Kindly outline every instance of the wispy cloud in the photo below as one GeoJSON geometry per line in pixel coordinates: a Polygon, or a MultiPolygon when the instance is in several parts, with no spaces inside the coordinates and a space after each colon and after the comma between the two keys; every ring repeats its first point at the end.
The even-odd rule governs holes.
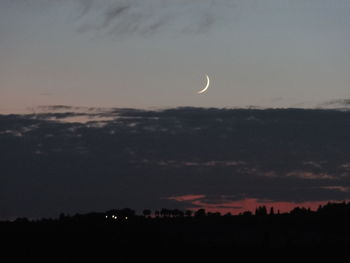
{"type": "Polygon", "coordinates": [[[212,28],[215,24],[226,12],[228,8],[235,6],[226,0],[215,1],[207,0],[196,0],[192,1],[178,0],[122,0],[106,1],[80,0],[82,7],[81,13],[83,14],[81,24],[78,30],[80,32],[99,32],[103,31],[105,34],[124,35],[152,35],[156,33],[162,33],[166,32],[171,34],[178,33],[187,33],[194,34],[206,32],[212,28]]]}
{"type": "Polygon", "coordinates": [[[181,195],[183,196],[178,196],[168,197],[167,199],[171,200],[175,200],[180,202],[185,201],[192,201],[204,198],[206,196],[204,195],[181,195]]]}
{"type": "Polygon", "coordinates": [[[350,192],[350,187],[342,186],[323,186],[319,188],[329,190],[331,190],[343,192],[347,193],[350,192]]]}
{"type": "Polygon", "coordinates": [[[302,171],[294,171],[289,173],[285,176],[290,177],[294,177],[304,179],[310,179],[308,180],[317,179],[329,179],[331,180],[336,178],[328,174],[324,173],[317,173],[302,171]]]}
{"type": "Polygon", "coordinates": [[[350,99],[333,99],[335,100],[331,100],[320,103],[318,106],[322,108],[340,108],[344,107],[345,108],[349,108],[350,106],[350,99]]]}

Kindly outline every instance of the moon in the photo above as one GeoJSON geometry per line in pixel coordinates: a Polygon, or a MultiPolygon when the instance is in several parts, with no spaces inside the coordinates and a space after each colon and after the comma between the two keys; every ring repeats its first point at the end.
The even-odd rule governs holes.
{"type": "Polygon", "coordinates": [[[204,89],[201,90],[196,93],[200,94],[203,93],[209,88],[210,82],[210,81],[209,77],[206,73],[207,83],[204,89]]]}

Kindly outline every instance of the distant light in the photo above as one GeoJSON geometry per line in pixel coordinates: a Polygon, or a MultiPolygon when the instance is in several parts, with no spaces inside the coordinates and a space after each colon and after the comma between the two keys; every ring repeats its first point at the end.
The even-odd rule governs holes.
{"type": "Polygon", "coordinates": [[[105,218],[107,219],[108,217],[106,214],[105,218]]]}
{"type": "Polygon", "coordinates": [[[125,217],[126,221],[128,218],[129,217],[125,217]]]}

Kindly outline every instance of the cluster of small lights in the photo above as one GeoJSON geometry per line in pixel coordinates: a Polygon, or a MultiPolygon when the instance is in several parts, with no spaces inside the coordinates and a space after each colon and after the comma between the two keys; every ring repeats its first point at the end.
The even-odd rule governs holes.
{"type": "MultiPolygon", "coordinates": [[[[112,215],[111,218],[116,220],[117,218],[117,216],[116,215],[112,215]]],[[[108,215],[106,215],[105,218],[108,219],[108,215]]]]}
{"type": "MultiPolygon", "coordinates": [[[[116,215],[112,215],[111,218],[115,220],[119,219],[118,218],[116,215]]],[[[108,215],[106,215],[105,218],[108,219],[108,215]]],[[[125,220],[128,220],[128,217],[125,217],[125,220]]]]}

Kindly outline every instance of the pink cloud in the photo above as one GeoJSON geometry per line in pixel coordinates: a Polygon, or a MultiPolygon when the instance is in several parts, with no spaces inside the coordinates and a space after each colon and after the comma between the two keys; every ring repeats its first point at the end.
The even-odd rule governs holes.
{"type": "Polygon", "coordinates": [[[328,174],[324,173],[317,173],[302,171],[294,171],[289,173],[285,176],[290,177],[295,177],[303,179],[334,179],[334,177],[328,174]]]}
{"type": "Polygon", "coordinates": [[[233,214],[237,214],[242,213],[246,211],[250,211],[254,213],[256,208],[260,206],[265,206],[269,211],[272,206],[275,212],[280,211],[280,213],[290,212],[292,210],[296,207],[300,207],[309,208],[312,210],[316,210],[320,205],[324,205],[329,202],[338,202],[334,200],[320,201],[291,202],[285,201],[262,200],[254,198],[247,198],[239,200],[232,201],[228,200],[224,200],[221,202],[217,202],[213,203],[207,201],[205,195],[185,195],[181,196],[178,196],[167,198],[181,202],[185,202],[189,203],[189,209],[196,210],[202,208],[209,212],[219,212],[223,214],[229,213],[233,214]]]}
{"type": "Polygon", "coordinates": [[[193,201],[204,198],[206,196],[204,195],[182,195],[184,196],[180,196],[168,197],[167,199],[172,200],[179,201],[177,202],[188,201],[193,201]]]}

